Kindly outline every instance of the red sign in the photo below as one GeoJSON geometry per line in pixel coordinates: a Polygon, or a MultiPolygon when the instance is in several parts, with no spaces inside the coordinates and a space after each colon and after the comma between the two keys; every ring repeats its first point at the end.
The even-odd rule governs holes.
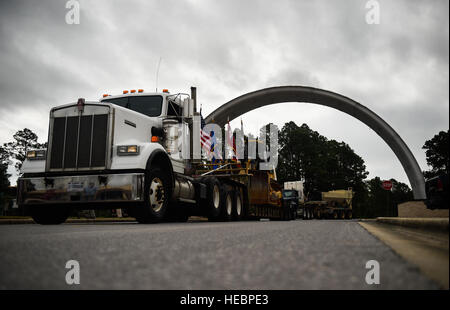
{"type": "Polygon", "coordinates": [[[391,190],[393,185],[391,181],[387,180],[386,180],[382,182],[382,187],[386,190],[391,190]]]}

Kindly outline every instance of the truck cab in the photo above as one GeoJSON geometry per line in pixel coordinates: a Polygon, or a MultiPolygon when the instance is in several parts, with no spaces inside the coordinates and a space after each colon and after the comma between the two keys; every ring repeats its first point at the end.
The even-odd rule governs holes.
{"type": "Polygon", "coordinates": [[[298,212],[300,203],[300,199],[298,190],[294,189],[283,189],[282,193],[283,205],[287,208],[288,208],[291,215],[292,219],[296,219],[298,212]]]}

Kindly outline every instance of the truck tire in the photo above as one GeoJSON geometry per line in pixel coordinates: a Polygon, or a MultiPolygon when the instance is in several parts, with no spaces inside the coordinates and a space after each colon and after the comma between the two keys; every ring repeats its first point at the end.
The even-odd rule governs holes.
{"type": "Polygon", "coordinates": [[[230,221],[233,219],[234,201],[234,190],[232,189],[226,189],[225,186],[222,190],[222,201],[221,199],[222,204],[221,209],[222,213],[221,218],[224,221],[230,221]]]}
{"type": "Polygon", "coordinates": [[[346,214],[346,218],[348,219],[352,219],[352,210],[348,210],[346,214]]]}
{"type": "Polygon", "coordinates": [[[282,205],[281,216],[281,220],[284,221],[289,221],[290,219],[290,213],[289,206],[288,206],[284,204],[282,205]]]}
{"type": "Polygon", "coordinates": [[[308,207],[308,209],[306,209],[306,219],[309,220],[311,219],[311,211],[308,207]]]}
{"type": "Polygon", "coordinates": [[[69,208],[62,206],[38,206],[31,208],[30,213],[31,217],[37,224],[46,225],[57,225],[65,222],[69,216],[70,212],[69,208]]]}
{"type": "Polygon", "coordinates": [[[318,219],[322,219],[322,215],[321,210],[317,210],[317,214],[316,218],[318,219]]]}
{"type": "Polygon", "coordinates": [[[170,179],[168,175],[158,168],[153,168],[146,172],[144,190],[144,205],[136,208],[134,214],[137,221],[144,224],[151,223],[157,223],[161,222],[165,219],[168,208],[170,183],[170,179]]]}
{"type": "Polygon", "coordinates": [[[335,210],[334,209],[332,216],[333,219],[338,219],[338,212],[335,210]]]}
{"type": "Polygon", "coordinates": [[[243,211],[244,205],[243,203],[241,191],[238,189],[234,191],[234,202],[233,215],[233,219],[236,221],[240,221],[242,218],[244,213],[243,211]]]}
{"type": "Polygon", "coordinates": [[[207,189],[207,198],[205,202],[208,219],[210,221],[216,221],[220,220],[221,213],[222,197],[221,188],[220,183],[217,178],[213,177],[214,178],[207,178],[205,182],[207,189]]]}
{"type": "Polygon", "coordinates": [[[291,209],[291,220],[296,220],[297,216],[297,211],[298,207],[296,205],[296,207],[291,209]]]}

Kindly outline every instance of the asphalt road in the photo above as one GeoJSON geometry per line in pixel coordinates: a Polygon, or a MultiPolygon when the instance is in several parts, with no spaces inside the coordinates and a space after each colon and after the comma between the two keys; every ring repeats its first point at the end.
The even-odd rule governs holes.
{"type": "Polygon", "coordinates": [[[206,222],[147,225],[128,223],[82,224],[67,224],[55,226],[25,225],[0,225],[0,289],[284,289],[437,289],[438,285],[421,274],[418,269],[404,260],[355,221],[298,220],[289,222],[278,222],[274,221],[217,223],[206,222]],[[65,265],[68,260],[77,260],[80,265],[80,285],[67,285],[65,279],[66,271],[65,265]],[[365,267],[368,260],[377,260],[380,264],[380,285],[366,285],[365,278],[368,271],[365,267]]]}

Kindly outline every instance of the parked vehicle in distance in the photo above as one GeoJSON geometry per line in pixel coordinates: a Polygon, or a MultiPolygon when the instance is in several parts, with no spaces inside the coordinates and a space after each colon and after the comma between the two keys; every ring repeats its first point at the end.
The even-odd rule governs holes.
{"type": "Polygon", "coordinates": [[[283,206],[287,209],[289,210],[290,218],[291,219],[293,220],[297,218],[298,211],[299,207],[299,194],[297,190],[293,189],[283,189],[283,206]]]}
{"type": "Polygon", "coordinates": [[[354,195],[352,188],[348,188],[347,190],[334,190],[326,192],[321,192],[322,199],[319,201],[306,201],[303,205],[303,219],[307,220],[310,219],[320,219],[324,218],[339,219],[352,219],[352,202],[354,195]]]}
{"type": "Polygon", "coordinates": [[[305,202],[304,187],[304,181],[285,181],[284,184],[283,198],[285,201],[289,201],[292,206],[292,208],[295,208],[295,213],[294,218],[301,218],[303,214],[303,208],[299,207],[305,202]],[[294,192],[296,193],[294,199],[294,192]],[[294,207],[294,203],[295,201],[295,205],[294,207]]]}
{"type": "Polygon", "coordinates": [[[449,209],[449,177],[448,173],[446,173],[426,180],[425,186],[427,199],[426,198],[425,203],[428,209],[449,209]]]}

